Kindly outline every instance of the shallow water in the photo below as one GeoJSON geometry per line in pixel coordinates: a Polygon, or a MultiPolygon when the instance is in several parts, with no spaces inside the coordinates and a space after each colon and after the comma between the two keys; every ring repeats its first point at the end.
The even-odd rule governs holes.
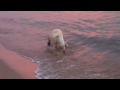
{"type": "Polygon", "coordinates": [[[7,48],[14,51],[27,58],[28,58],[34,62],[40,63],[39,64],[39,65],[35,72],[37,78],[42,79],[40,78],[49,79],[97,79],[108,78],[113,79],[120,78],[120,69],[119,71],[120,65],[120,36],[120,12],[118,11],[0,11],[0,44],[4,45],[7,48]],[[65,41],[67,42],[69,46],[70,47],[66,48],[67,51],[67,55],[63,55],[60,50],[57,55],[48,50],[47,41],[47,37],[51,30],[56,28],[60,28],[63,32],[65,41]]]}

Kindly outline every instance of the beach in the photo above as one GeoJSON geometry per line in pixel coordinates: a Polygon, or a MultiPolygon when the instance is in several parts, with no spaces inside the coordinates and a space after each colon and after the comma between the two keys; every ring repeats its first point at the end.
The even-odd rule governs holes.
{"type": "Polygon", "coordinates": [[[4,64],[3,60],[0,60],[0,73],[1,71],[0,75],[0,79],[23,79],[24,77],[17,73],[13,70],[5,63],[4,64]]]}
{"type": "Polygon", "coordinates": [[[0,79],[4,78],[6,79],[10,78],[34,79],[120,79],[120,64],[119,66],[120,60],[120,11],[0,11],[0,79]],[[51,47],[47,47],[47,38],[49,34],[53,29],[61,29],[64,37],[65,42],[67,42],[68,46],[66,49],[66,56],[62,52],[56,49],[57,55],[53,53],[51,47]]]}
{"type": "Polygon", "coordinates": [[[34,72],[37,67],[37,64],[35,63],[31,63],[33,62],[29,60],[18,55],[14,52],[7,49],[2,45],[0,45],[0,79],[35,79],[35,72],[34,72]]]}

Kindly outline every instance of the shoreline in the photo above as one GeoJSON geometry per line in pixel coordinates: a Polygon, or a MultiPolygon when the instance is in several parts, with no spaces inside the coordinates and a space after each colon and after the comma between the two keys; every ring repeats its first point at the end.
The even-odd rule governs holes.
{"type": "Polygon", "coordinates": [[[12,51],[7,49],[2,45],[0,43],[0,79],[36,79],[35,75],[36,77],[35,70],[37,69],[37,65],[39,64],[35,63],[34,63],[30,60],[20,56],[16,53],[12,51]]]}

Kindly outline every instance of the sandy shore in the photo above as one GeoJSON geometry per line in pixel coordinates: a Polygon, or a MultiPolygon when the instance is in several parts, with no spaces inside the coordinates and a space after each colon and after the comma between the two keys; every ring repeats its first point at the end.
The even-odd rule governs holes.
{"type": "Polygon", "coordinates": [[[0,60],[0,79],[21,79],[25,78],[18,73],[10,68],[7,64],[2,61],[4,60],[0,60]]]}
{"type": "Polygon", "coordinates": [[[32,62],[32,61],[18,55],[14,52],[7,49],[2,45],[0,45],[0,79],[35,79],[35,75],[34,71],[36,70],[37,66],[37,64],[32,62]]]}

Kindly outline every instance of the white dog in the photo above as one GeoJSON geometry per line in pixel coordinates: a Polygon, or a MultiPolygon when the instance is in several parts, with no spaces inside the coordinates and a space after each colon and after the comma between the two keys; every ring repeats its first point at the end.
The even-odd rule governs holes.
{"type": "Polygon", "coordinates": [[[53,29],[49,35],[48,38],[48,46],[52,45],[53,47],[53,49],[62,48],[63,50],[64,55],[66,53],[65,48],[66,47],[68,47],[68,45],[64,40],[62,31],[59,29],[53,29]]]}

